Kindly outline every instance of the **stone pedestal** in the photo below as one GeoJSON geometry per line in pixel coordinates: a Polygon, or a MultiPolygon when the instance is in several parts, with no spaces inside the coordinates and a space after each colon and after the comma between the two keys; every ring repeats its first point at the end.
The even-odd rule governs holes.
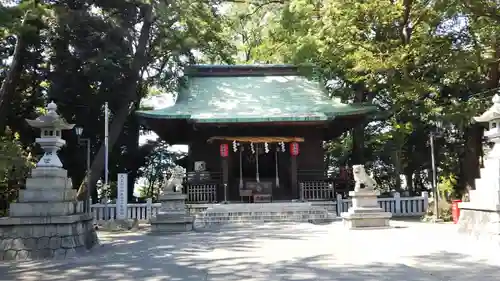
{"type": "Polygon", "coordinates": [[[345,226],[350,229],[378,228],[389,227],[390,218],[392,217],[392,213],[384,212],[379,206],[377,198],[379,191],[360,189],[359,191],[352,191],[348,193],[352,198],[353,206],[348,211],[341,214],[345,226]]]}
{"type": "Polygon", "coordinates": [[[83,202],[74,201],[77,191],[72,189],[71,183],[67,176],[67,171],[57,167],[36,167],[32,172],[31,177],[27,179],[26,189],[20,191],[18,202],[10,204],[9,217],[0,218],[0,260],[11,260],[57,258],[63,258],[76,255],[89,249],[98,243],[98,239],[93,227],[91,215],[83,212],[83,202]]]}
{"type": "Polygon", "coordinates": [[[151,233],[177,233],[189,231],[193,230],[193,217],[188,216],[185,204],[186,195],[180,192],[165,192],[160,196],[159,200],[161,204],[160,210],[156,216],[151,219],[151,233]]]}
{"type": "Polygon", "coordinates": [[[470,202],[459,203],[460,215],[458,226],[459,232],[478,237],[485,237],[500,240],[500,159],[493,157],[485,160],[484,167],[480,171],[480,178],[476,179],[476,190],[471,190],[469,196],[470,202]]]}
{"type": "Polygon", "coordinates": [[[475,184],[476,189],[470,191],[469,196],[470,202],[459,203],[460,213],[460,217],[458,223],[459,232],[478,237],[484,237],[496,240],[500,240],[500,96],[496,94],[492,99],[493,105],[479,117],[474,117],[475,122],[489,123],[484,135],[489,141],[494,143],[493,148],[487,154],[484,164],[484,168],[480,168],[480,178],[476,179],[475,184]]]}

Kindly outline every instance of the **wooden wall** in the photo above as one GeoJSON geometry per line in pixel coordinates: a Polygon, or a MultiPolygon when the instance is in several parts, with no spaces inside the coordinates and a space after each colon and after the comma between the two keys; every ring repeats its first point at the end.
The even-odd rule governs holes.
{"type": "MultiPolygon", "coordinates": [[[[306,141],[300,144],[300,153],[297,159],[297,166],[299,170],[324,170],[324,153],[322,145],[322,131],[317,128],[306,128],[301,127],[288,130],[274,130],[272,135],[279,136],[290,136],[303,137],[306,141]]],[[[203,131],[193,132],[192,136],[192,141],[189,145],[188,166],[186,171],[193,171],[195,161],[205,161],[207,166],[207,170],[211,172],[221,172],[221,160],[219,152],[219,146],[221,142],[215,141],[211,143],[207,143],[207,139],[213,136],[242,136],[241,132],[236,132],[232,133],[226,131],[221,132],[215,128],[207,131],[203,131]]],[[[239,154],[233,152],[231,143],[229,143],[229,155],[228,159],[230,168],[233,161],[238,161],[239,154]]],[[[252,128],[254,136],[264,136],[259,128],[252,128]]],[[[289,147],[288,143],[286,149],[289,155],[289,147]]]]}
{"type": "Polygon", "coordinates": [[[324,170],[325,165],[324,160],[324,153],[322,145],[323,141],[321,133],[319,130],[310,130],[307,135],[304,136],[306,142],[300,145],[300,153],[297,158],[297,162],[298,170],[324,170]]]}

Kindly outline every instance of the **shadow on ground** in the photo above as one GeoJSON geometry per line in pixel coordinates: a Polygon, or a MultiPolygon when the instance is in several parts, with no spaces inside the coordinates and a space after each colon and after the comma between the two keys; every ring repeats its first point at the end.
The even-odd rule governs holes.
{"type": "Polygon", "coordinates": [[[442,280],[464,281],[467,280],[483,280],[487,281],[500,280],[500,268],[499,264],[493,265],[487,259],[477,259],[469,255],[466,255],[461,253],[440,251],[435,253],[412,257],[419,264],[421,269],[426,271],[442,280]]]}
{"type": "MultiPolygon", "coordinates": [[[[319,254],[312,249],[306,256],[298,257],[287,254],[287,248],[308,241],[314,242],[318,238],[327,235],[328,228],[322,226],[272,227],[264,225],[250,229],[238,228],[221,229],[218,231],[167,236],[153,236],[142,233],[108,233],[103,236],[103,246],[82,257],[63,261],[40,261],[0,264],[0,280],[36,280],[40,281],[57,280],[103,280],[114,281],[141,280],[198,281],[202,280],[221,281],[240,281],[249,280],[260,281],[325,280],[366,281],[399,280],[419,281],[464,280],[500,280],[493,277],[500,268],[492,265],[486,265],[467,256],[449,252],[430,253],[426,255],[412,257],[417,265],[410,266],[402,259],[397,262],[391,262],[368,260],[347,259],[334,253],[319,254]],[[282,252],[265,251],[260,243],[283,244],[282,252]]],[[[367,249],[353,249],[361,258],[367,249]]],[[[332,238],[332,243],[343,243],[332,238]]]]}

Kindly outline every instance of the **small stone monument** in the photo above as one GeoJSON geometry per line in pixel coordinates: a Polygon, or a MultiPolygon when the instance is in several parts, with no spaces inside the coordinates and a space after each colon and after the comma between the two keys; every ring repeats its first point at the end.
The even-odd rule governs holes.
{"type": "Polygon", "coordinates": [[[67,177],[67,173],[57,155],[58,150],[65,145],[65,141],[61,138],[61,130],[71,130],[74,125],[66,123],[64,119],[57,114],[57,106],[52,101],[47,107],[47,114],[39,117],[34,120],[26,120],[30,126],[41,130],[41,137],[35,140],[45,152],[43,156],[32,171],[26,182],[26,189],[20,190],[18,202],[10,204],[9,217],[0,218],[0,260],[15,260],[53,258],[63,258],[73,256],[93,247],[98,241],[97,236],[93,228],[91,215],[83,212],[83,202],[76,201],[76,190],[72,189],[71,180],[67,177]]]}
{"type": "Polygon", "coordinates": [[[489,141],[494,143],[493,147],[487,154],[484,161],[484,168],[480,168],[480,178],[476,179],[475,185],[476,189],[470,191],[469,196],[470,202],[459,203],[460,212],[460,216],[458,224],[459,232],[478,237],[482,236],[486,238],[500,240],[500,95],[495,95],[492,100],[494,105],[480,116],[474,118],[475,122],[487,123],[489,128],[485,131],[484,135],[489,141]]]}
{"type": "Polygon", "coordinates": [[[179,168],[175,168],[170,178],[163,187],[159,200],[161,203],[160,211],[156,216],[151,219],[151,233],[176,233],[190,231],[193,229],[193,217],[189,216],[185,205],[186,194],[182,194],[182,181],[183,171],[179,168]]]}
{"type": "Polygon", "coordinates": [[[383,211],[379,206],[377,198],[379,192],[375,190],[376,183],[374,179],[367,175],[363,165],[353,165],[353,172],[355,183],[355,190],[348,193],[352,198],[353,206],[348,211],[341,214],[345,226],[351,229],[378,228],[385,227],[389,227],[389,223],[392,213],[383,211]]]}

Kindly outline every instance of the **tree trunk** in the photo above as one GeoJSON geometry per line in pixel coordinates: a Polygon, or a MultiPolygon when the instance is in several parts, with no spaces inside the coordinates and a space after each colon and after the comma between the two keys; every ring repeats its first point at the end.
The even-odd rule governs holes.
{"type": "MultiPolygon", "coordinates": [[[[135,183],[137,176],[137,170],[135,161],[139,153],[139,137],[140,125],[137,118],[134,116],[129,116],[131,117],[128,123],[128,130],[127,151],[127,155],[128,163],[126,164],[128,175],[128,185],[127,190],[128,194],[128,198],[132,199],[134,190],[135,183]]],[[[135,107],[133,113],[139,109],[140,99],[135,103],[135,107]]]]}
{"type": "Polygon", "coordinates": [[[407,187],[407,189],[410,194],[414,194],[415,193],[414,188],[413,175],[413,171],[408,171],[404,173],[405,178],[407,187]]]}
{"type": "MultiPolygon", "coordinates": [[[[22,54],[26,48],[26,44],[22,34],[17,35],[17,40],[13,55],[13,58],[6,77],[1,86],[0,91],[0,135],[4,134],[7,124],[7,118],[10,104],[14,96],[16,87],[20,78],[23,69],[22,54]]],[[[25,14],[21,24],[20,30],[23,30],[26,24],[26,20],[30,12],[29,10],[25,14]]]]}
{"type": "Polygon", "coordinates": [[[482,146],[483,128],[478,124],[472,124],[471,126],[465,129],[464,137],[465,139],[465,149],[464,158],[462,162],[461,169],[464,184],[467,192],[471,190],[475,189],[475,179],[479,177],[480,158],[482,154],[482,146]]]}
{"type": "MultiPolygon", "coordinates": [[[[152,5],[146,4],[141,7],[141,13],[143,16],[143,24],[141,28],[137,49],[133,59],[129,75],[130,86],[124,96],[124,100],[122,105],[114,115],[110,126],[110,130],[108,140],[108,145],[110,151],[116,142],[129,115],[134,109],[138,101],[137,90],[141,69],[143,69],[147,61],[146,58],[147,47],[150,37],[150,33],[153,21],[153,16],[152,5]]],[[[100,177],[104,168],[105,147],[104,142],[95,157],[91,167],[90,182],[90,187],[93,187],[100,177]]],[[[82,184],[78,190],[77,199],[80,200],[84,199],[87,191],[85,184],[82,184]]]]}
{"type": "Polygon", "coordinates": [[[393,152],[393,159],[395,178],[395,187],[396,191],[400,192],[402,190],[402,186],[401,176],[403,172],[401,162],[401,151],[402,150],[398,149],[393,152]]]}
{"type": "MultiPolygon", "coordinates": [[[[351,165],[359,164],[363,165],[365,164],[364,153],[365,129],[365,124],[366,123],[362,122],[356,126],[352,131],[353,138],[352,151],[351,165]]],[[[364,92],[360,86],[356,91],[354,99],[354,103],[364,103],[364,92]]]]}

